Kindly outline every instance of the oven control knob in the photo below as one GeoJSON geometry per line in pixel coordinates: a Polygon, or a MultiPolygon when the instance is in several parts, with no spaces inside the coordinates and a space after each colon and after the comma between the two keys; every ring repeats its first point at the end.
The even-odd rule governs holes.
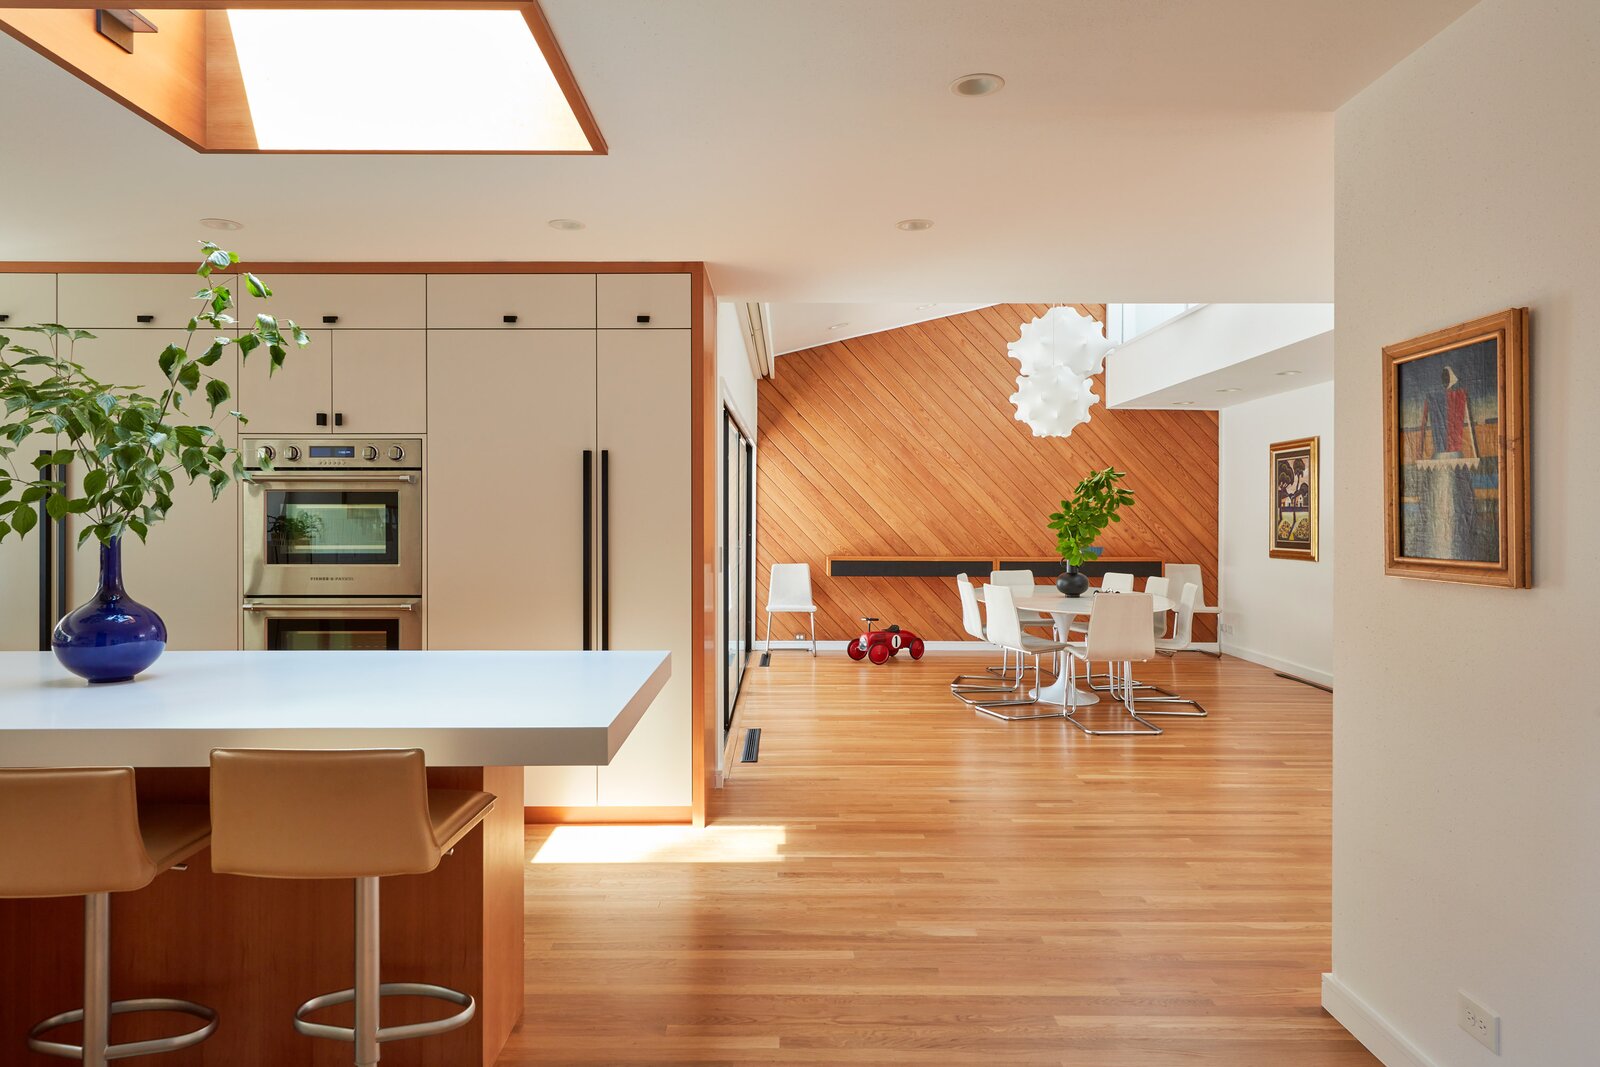
{"type": "Polygon", "coordinates": [[[301,457],[302,453],[299,447],[291,445],[285,449],[285,459],[291,462],[298,461],[301,457]]]}
{"type": "Polygon", "coordinates": [[[378,457],[379,453],[377,448],[371,445],[363,446],[362,453],[362,459],[369,461],[375,461],[378,457]]]}
{"type": "Polygon", "coordinates": [[[392,461],[399,461],[405,459],[405,451],[403,447],[396,445],[392,445],[388,450],[388,458],[392,461]]]}
{"type": "Polygon", "coordinates": [[[257,456],[261,459],[270,462],[276,457],[276,451],[271,445],[262,445],[257,450],[257,456]]]}

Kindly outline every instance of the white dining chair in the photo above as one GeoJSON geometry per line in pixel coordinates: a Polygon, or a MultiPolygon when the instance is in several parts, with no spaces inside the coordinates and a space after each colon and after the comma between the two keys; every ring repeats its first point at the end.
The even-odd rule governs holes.
{"type": "Polygon", "coordinates": [[[1115,593],[1131,593],[1134,589],[1134,575],[1129,572],[1109,571],[1103,574],[1099,588],[1100,592],[1115,593]]]}
{"type": "Polygon", "coordinates": [[[1132,720],[1143,728],[1093,729],[1073,717],[1074,708],[1063,708],[1065,717],[1086,734],[1144,736],[1162,734],[1161,728],[1141,717],[1135,702],[1133,685],[1129,684],[1132,663],[1147,661],[1155,656],[1155,641],[1149,620],[1154,612],[1153,598],[1146,592],[1096,598],[1086,641],[1067,647],[1068,693],[1075,686],[1077,661],[1082,659],[1086,666],[1096,660],[1112,663],[1113,696],[1132,720]]]}
{"type": "MultiPolygon", "coordinates": [[[[1032,570],[1008,569],[990,571],[989,585],[1004,585],[1011,589],[1014,599],[1038,595],[1039,590],[1032,570]]],[[[1036,627],[1051,628],[1054,624],[1051,616],[1041,612],[1019,608],[1018,613],[1019,619],[1023,628],[1036,627]]]]}
{"type": "MultiPolygon", "coordinates": [[[[1179,594],[1172,637],[1158,637],[1155,642],[1157,653],[1169,656],[1176,652],[1184,651],[1191,642],[1195,604],[1199,598],[1199,586],[1187,583],[1179,594]]],[[[1160,695],[1140,698],[1146,704],[1178,704],[1192,706],[1194,711],[1163,711],[1146,708],[1144,714],[1183,717],[1208,717],[1208,712],[1198,701],[1159,686],[1134,682],[1132,687],[1151,690],[1160,695]]]]}
{"type": "MultiPolygon", "coordinates": [[[[961,601],[963,628],[968,635],[982,641],[988,640],[976,591],[968,574],[962,573],[957,576],[958,593],[961,601]]],[[[995,693],[1014,692],[1016,687],[1006,687],[993,684],[998,680],[989,673],[974,675],[958,675],[951,682],[952,693],[968,704],[975,703],[964,694],[973,693],[995,693]],[[971,686],[972,682],[985,683],[971,686]]],[[[1009,676],[1009,651],[1002,647],[1002,664],[1000,668],[986,668],[986,672],[997,672],[1009,676]]]]}
{"type": "MultiPolygon", "coordinates": [[[[1195,615],[1220,615],[1220,607],[1207,605],[1204,600],[1204,585],[1202,568],[1197,564],[1166,564],[1164,569],[1173,590],[1181,591],[1186,584],[1192,584],[1196,587],[1197,595],[1194,610],[1195,615]]],[[[1215,644],[1205,645],[1191,640],[1190,646],[1182,651],[1207,655],[1220,658],[1220,650],[1215,644]]]]}
{"type": "MultiPolygon", "coordinates": [[[[991,585],[986,590],[987,623],[986,631],[989,641],[1017,655],[1020,668],[1023,656],[1031,656],[1034,685],[1043,685],[1039,657],[1048,654],[1053,656],[1062,652],[1066,645],[1060,641],[1049,640],[1024,633],[1011,590],[1007,585],[991,585]]],[[[1045,706],[1035,699],[1025,697],[1021,699],[1010,699],[970,702],[974,709],[986,715],[1006,721],[1015,721],[1064,717],[1067,713],[1067,708],[1042,714],[1010,714],[995,710],[1002,707],[1027,706],[1045,706]]],[[[1027,668],[1018,669],[1014,683],[1007,692],[1016,693],[1021,691],[1027,677],[1027,668]]]]}
{"type": "Polygon", "coordinates": [[[771,566],[769,574],[768,600],[766,606],[766,651],[771,652],[771,631],[773,614],[803,613],[810,617],[811,655],[816,656],[815,621],[816,606],[813,599],[809,565],[804,563],[792,564],[776,563],[771,566]]]}
{"type": "MultiPolygon", "coordinates": [[[[1170,597],[1170,579],[1164,576],[1152,576],[1146,579],[1144,591],[1154,597],[1166,599],[1170,597]]],[[[1166,636],[1169,627],[1168,612],[1153,612],[1153,633],[1158,640],[1166,636]]]]}

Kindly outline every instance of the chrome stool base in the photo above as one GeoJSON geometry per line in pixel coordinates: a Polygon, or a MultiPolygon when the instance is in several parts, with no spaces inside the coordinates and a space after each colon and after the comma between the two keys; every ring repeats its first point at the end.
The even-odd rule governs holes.
{"type": "Polygon", "coordinates": [[[217,1027],[217,1015],[212,1009],[187,1001],[163,998],[144,998],[111,1002],[109,1006],[109,1015],[155,1012],[181,1013],[203,1021],[204,1026],[180,1035],[106,1046],[97,1059],[80,1045],[72,1045],[45,1040],[42,1035],[60,1027],[84,1022],[84,1009],[77,1009],[46,1018],[28,1032],[28,1047],[36,1052],[91,1063],[184,1050],[207,1039],[217,1027]]]}
{"type": "MultiPolygon", "coordinates": [[[[397,1026],[378,1027],[375,1039],[379,1042],[416,1038],[444,1033],[463,1026],[475,1016],[476,1004],[473,996],[448,988],[424,983],[382,983],[379,987],[379,997],[405,996],[427,998],[457,1005],[463,1009],[443,1019],[397,1026]]],[[[310,1013],[325,1008],[354,1002],[357,996],[355,988],[313,997],[295,1010],[293,1025],[296,1031],[307,1036],[354,1043],[357,1035],[355,1028],[320,1023],[304,1018],[310,1013]]]]}

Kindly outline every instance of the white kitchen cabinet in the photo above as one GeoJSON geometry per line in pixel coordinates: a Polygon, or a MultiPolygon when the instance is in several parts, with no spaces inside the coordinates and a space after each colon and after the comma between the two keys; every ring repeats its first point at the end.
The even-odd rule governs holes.
{"type": "MultiPolygon", "coordinates": [[[[24,538],[10,532],[0,544],[0,651],[39,651],[39,584],[41,569],[40,541],[49,534],[43,519],[24,538]]],[[[31,461],[42,451],[55,451],[55,438],[48,435],[39,435],[23,440],[10,460],[19,471],[33,472],[31,461]]],[[[54,625],[56,612],[51,610],[49,624],[54,625]]],[[[29,504],[28,508],[38,514],[38,504],[29,504]]],[[[21,490],[14,488],[11,500],[21,490]]],[[[50,551],[56,550],[52,543],[50,551]]]]}
{"type": "Polygon", "coordinates": [[[241,409],[250,419],[248,430],[252,435],[341,434],[371,436],[425,433],[426,429],[426,386],[427,336],[422,330],[307,330],[311,343],[303,348],[290,345],[284,366],[273,374],[266,349],[258,348],[245,362],[242,372],[241,409]]]}
{"type": "Polygon", "coordinates": [[[691,275],[687,274],[619,273],[598,275],[596,288],[597,324],[600,329],[636,329],[640,330],[689,329],[692,325],[691,275]]]}
{"type": "Polygon", "coordinates": [[[426,276],[418,274],[294,274],[270,273],[263,278],[274,294],[270,298],[258,299],[245,294],[243,304],[248,316],[244,321],[252,323],[257,312],[265,312],[281,319],[291,319],[303,328],[352,329],[423,329],[426,325],[426,276]]]}
{"type": "MultiPolygon", "coordinates": [[[[104,329],[183,330],[191,318],[205,309],[194,296],[209,283],[193,273],[173,273],[161,274],[60,274],[57,280],[57,307],[60,323],[69,327],[96,331],[104,329]]],[[[244,303],[234,277],[219,275],[213,280],[232,288],[236,304],[244,303]]]]}
{"type": "MultiPolygon", "coordinates": [[[[233,481],[215,502],[204,479],[192,484],[179,472],[169,519],[151,526],[147,544],[130,533],[123,538],[124,580],[130,596],[159,612],[168,628],[169,650],[237,649],[240,622],[239,495],[237,483],[233,481]]],[[[111,329],[98,331],[96,339],[77,343],[76,358],[91,375],[154,395],[166,385],[156,361],[166,343],[183,343],[184,334],[172,331],[111,329]]],[[[97,586],[99,542],[91,538],[75,551],[70,567],[69,598],[75,606],[91,597],[97,586]]],[[[213,424],[228,444],[237,445],[237,430],[224,405],[213,419],[201,395],[188,400],[184,413],[188,422],[213,424]]],[[[238,385],[237,356],[231,345],[226,356],[209,370],[236,391],[238,385]]],[[[69,520],[69,544],[75,545],[84,520],[76,515],[69,520]]],[[[72,468],[73,483],[80,483],[84,472],[80,462],[72,468]]],[[[198,334],[193,350],[198,352],[204,343],[198,334]]]]}
{"type": "Polygon", "coordinates": [[[598,804],[605,806],[687,806],[692,791],[692,665],[695,659],[689,605],[693,602],[691,456],[691,332],[687,330],[599,331],[597,346],[598,443],[609,464],[609,518],[605,550],[609,571],[609,649],[671,651],[673,675],[611,763],[598,770],[598,804]]]}
{"type": "Polygon", "coordinates": [[[41,339],[36,335],[16,332],[16,327],[57,322],[56,291],[56,276],[52,274],[0,274],[0,336],[9,336],[14,343],[37,348],[41,339]]]}
{"type": "Polygon", "coordinates": [[[427,308],[428,326],[433,329],[587,329],[595,327],[595,297],[596,275],[592,274],[509,274],[428,276],[427,308]]]}

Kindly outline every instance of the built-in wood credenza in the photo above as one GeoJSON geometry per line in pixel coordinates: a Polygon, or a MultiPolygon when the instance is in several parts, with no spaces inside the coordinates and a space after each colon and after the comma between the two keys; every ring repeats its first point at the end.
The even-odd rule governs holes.
{"type": "MultiPolygon", "coordinates": [[[[274,288],[270,300],[253,299],[235,287],[241,320],[263,311],[295,320],[313,336],[269,381],[263,356],[223,368],[256,435],[426,435],[424,629],[429,648],[585,648],[582,560],[582,453],[591,452],[595,479],[604,454],[610,479],[609,634],[592,613],[589,645],[669,650],[680,668],[613,766],[531,770],[525,783],[529,818],[536,821],[705,820],[707,752],[715,746],[715,457],[716,453],[715,296],[701,263],[325,263],[253,262],[242,264],[274,288]]],[[[191,263],[0,263],[0,328],[53,320],[98,334],[79,348],[79,360],[126,383],[129,373],[152,372],[161,346],[192,315],[191,263]]],[[[202,500],[209,492],[181,487],[184,497],[147,545],[127,546],[128,585],[167,617],[172,649],[237,649],[240,638],[239,515],[235,488],[219,507],[202,500]]],[[[0,543],[0,579],[36,586],[37,537],[0,543]]],[[[36,648],[32,611],[0,630],[0,648],[36,648]]],[[[93,546],[87,546],[71,568],[74,603],[93,589],[93,546]]]]}

